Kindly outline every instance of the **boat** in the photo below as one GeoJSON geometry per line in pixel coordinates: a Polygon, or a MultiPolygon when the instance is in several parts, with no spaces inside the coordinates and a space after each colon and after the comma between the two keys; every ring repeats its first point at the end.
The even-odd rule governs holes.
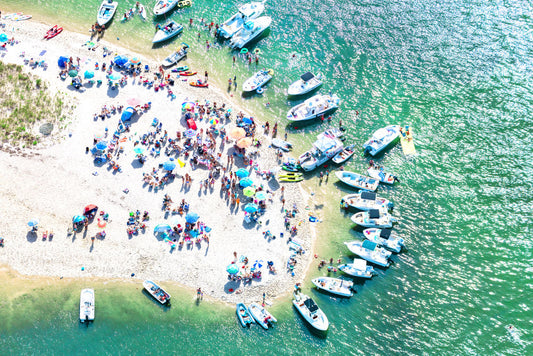
{"type": "Polygon", "coordinates": [[[406,156],[412,155],[416,154],[416,151],[413,139],[413,131],[408,124],[404,127],[400,127],[400,140],[403,152],[406,156]]]}
{"type": "Polygon", "coordinates": [[[328,330],[329,326],[329,322],[327,317],[324,313],[309,296],[305,295],[300,292],[296,293],[294,293],[293,305],[307,322],[314,328],[319,331],[323,332],[328,330]]]}
{"type": "Polygon", "coordinates": [[[364,237],[369,240],[376,243],[380,246],[384,247],[396,253],[400,253],[402,248],[404,245],[404,240],[394,233],[389,229],[369,228],[371,229],[365,229],[363,232],[364,237]]]}
{"type": "Polygon", "coordinates": [[[313,279],[312,278],[312,282],[317,288],[339,296],[347,297],[351,297],[353,294],[352,286],[353,288],[353,281],[349,281],[337,278],[327,277],[321,277],[313,279]]]}
{"type": "Polygon", "coordinates": [[[192,5],[192,1],[190,0],[180,0],[182,1],[178,1],[177,6],[178,8],[182,8],[185,7],[190,6],[192,5]]]}
{"type": "Polygon", "coordinates": [[[185,65],[183,66],[182,66],[175,68],[172,69],[172,72],[176,73],[177,71],[178,73],[181,72],[188,71],[189,69],[190,68],[186,65],[185,65]]]}
{"type": "Polygon", "coordinates": [[[178,75],[181,76],[193,76],[197,74],[197,72],[189,71],[182,71],[178,72],[178,75]]]}
{"type": "Polygon", "coordinates": [[[16,21],[22,21],[27,20],[32,18],[32,15],[28,15],[20,14],[21,15],[17,15],[11,18],[11,20],[16,21]]]}
{"type": "Polygon", "coordinates": [[[374,133],[370,139],[366,141],[363,145],[364,152],[373,156],[378,154],[388,147],[396,142],[400,134],[400,125],[391,125],[379,129],[374,133]]]}
{"type": "Polygon", "coordinates": [[[154,14],[157,15],[161,15],[165,14],[170,11],[177,5],[178,1],[179,0],[158,0],[155,5],[154,8],[154,14]]]}
{"type": "Polygon", "coordinates": [[[174,21],[171,21],[164,26],[159,26],[157,31],[153,38],[152,43],[157,43],[162,42],[171,38],[177,35],[182,32],[183,28],[184,27],[180,25],[174,21]]]}
{"type": "Polygon", "coordinates": [[[117,1],[108,0],[104,0],[101,4],[98,11],[97,18],[97,23],[100,27],[101,26],[105,25],[111,20],[115,13],[118,5],[117,1]]]}
{"type": "Polygon", "coordinates": [[[347,171],[336,171],[335,174],[339,180],[348,185],[355,188],[363,190],[371,191],[375,191],[379,185],[379,181],[373,178],[361,175],[353,172],[347,171]]]}
{"type": "Polygon", "coordinates": [[[355,258],[352,264],[343,264],[338,266],[339,270],[351,276],[360,278],[364,278],[371,279],[375,272],[373,267],[367,265],[367,260],[359,259],[355,258]]]}
{"type": "Polygon", "coordinates": [[[296,159],[292,158],[293,157],[288,157],[287,160],[282,163],[282,169],[289,172],[298,172],[301,168],[296,159]]]}
{"type": "Polygon", "coordinates": [[[398,221],[385,211],[380,210],[376,209],[369,209],[371,210],[361,212],[354,214],[351,218],[352,222],[360,226],[370,228],[392,228],[393,224],[398,221]]]}
{"type": "Polygon", "coordinates": [[[239,49],[244,47],[250,42],[258,37],[267,29],[270,27],[272,20],[269,16],[263,16],[251,20],[247,20],[244,24],[232,37],[230,41],[230,47],[234,49],[239,49]]]}
{"type": "Polygon", "coordinates": [[[24,15],[23,14],[23,12],[19,12],[15,13],[10,13],[3,16],[1,18],[5,20],[11,20],[16,17],[24,15]]]}
{"type": "Polygon", "coordinates": [[[303,174],[302,173],[288,172],[283,172],[285,173],[280,173],[278,176],[278,180],[284,182],[298,182],[304,180],[303,174]]]}
{"type": "Polygon", "coordinates": [[[331,95],[322,95],[318,94],[295,106],[288,111],[287,115],[287,119],[294,122],[297,121],[304,121],[313,119],[328,112],[332,111],[337,109],[340,102],[340,100],[338,96],[334,94],[330,96],[331,95]]]}
{"type": "Polygon", "coordinates": [[[334,128],[329,128],[324,131],[325,132],[319,135],[328,136],[334,138],[343,138],[344,134],[343,130],[336,128],[332,127],[334,128]]]}
{"type": "Polygon", "coordinates": [[[147,16],[147,11],[143,4],[142,4],[138,2],[137,1],[137,5],[136,3],[138,13],[142,20],[146,20],[147,16]]]}
{"type": "Polygon", "coordinates": [[[257,323],[265,329],[268,329],[270,325],[271,327],[275,321],[277,323],[277,319],[273,317],[271,313],[269,312],[263,307],[256,303],[251,303],[248,309],[250,313],[253,317],[257,323]]]}
{"type": "Polygon", "coordinates": [[[94,321],[95,317],[95,297],[93,289],[82,289],[80,296],[80,322],[87,322],[94,321]]]}
{"type": "Polygon", "coordinates": [[[59,34],[63,31],[63,29],[62,27],[58,27],[58,25],[54,25],[51,29],[49,29],[44,37],[44,39],[49,39],[53,38],[59,34]]]}
{"type": "Polygon", "coordinates": [[[155,283],[149,280],[144,280],[143,285],[144,289],[155,299],[161,304],[164,305],[170,302],[171,296],[155,283]]]}
{"type": "Polygon", "coordinates": [[[339,139],[328,136],[323,135],[319,135],[318,140],[313,143],[312,149],[308,151],[301,155],[298,159],[298,164],[302,169],[306,171],[310,171],[316,168],[335,156],[335,155],[343,150],[343,143],[339,139]]]}
{"type": "Polygon", "coordinates": [[[373,165],[367,169],[367,172],[369,176],[376,179],[380,182],[388,184],[393,184],[397,181],[399,181],[397,177],[383,170],[383,168],[378,166],[373,165]]]}
{"type": "Polygon", "coordinates": [[[341,164],[348,160],[349,158],[353,156],[354,152],[355,145],[353,144],[346,147],[334,157],[333,157],[332,161],[337,164],[341,164]]]}
{"type": "Polygon", "coordinates": [[[264,9],[264,2],[251,2],[240,7],[237,13],[224,22],[220,27],[216,35],[228,39],[230,38],[243,27],[246,21],[255,19],[260,16],[264,9]]]}
{"type": "Polygon", "coordinates": [[[322,80],[322,76],[320,73],[316,75],[310,72],[306,72],[296,81],[291,84],[288,89],[287,94],[290,96],[294,96],[303,95],[308,93],[318,88],[323,84],[322,80]]]}
{"type": "Polygon", "coordinates": [[[273,147],[278,148],[282,150],[287,152],[292,149],[292,144],[291,144],[288,142],[277,138],[273,138],[271,142],[271,144],[273,147]]]}
{"type": "Polygon", "coordinates": [[[391,255],[391,252],[381,248],[377,246],[377,244],[368,240],[361,241],[355,241],[345,242],[345,244],[351,252],[357,255],[371,263],[384,267],[388,267],[390,264],[388,259],[391,255]]]}
{"type": "Polygon", "coordinates": [[[162,65],[167,67],[171,66],[175,64],[187,56],[187,48],[183,47],[170,55],[162,61],[162,65]]]}
{"type": "Polygon", "coordinates": [[[352,208],[365,211],[370,209],[383,210],[385,211],[393,209],[394,205],[392,202],[387,199],[378,196],[375,192],[371,192],[362,190],[356,193],[352,194],[345,195],[341,200],[341,206],[346,209],[352,208]]]}
{"type": "Polygon", "coordinates": [[[242,303],[237,303],[236,308],[236,313],[239,320],[243,328],[244,327],[250,327],[251,324],[255,323],[255,322],[250,313],[247,307],[242,303]]]}
{"type": "Polygon", "coordinates": [[[202,82],[199,80],[195,81],[193,81],[189,82],[189,85],[195,87],[199,87],[206,88],[210,85],[208,83],[202,82]]]}
{"type": "Polygon", "coordinates": [[[266,70],[264,69],[257,72],[251,77],[246,80],[243,84],[243,91],[246,92],[258,91],[262,90],[262,86],[269,82],[272,78],[274,74],[274,70],[270,69],[266,70]]]}

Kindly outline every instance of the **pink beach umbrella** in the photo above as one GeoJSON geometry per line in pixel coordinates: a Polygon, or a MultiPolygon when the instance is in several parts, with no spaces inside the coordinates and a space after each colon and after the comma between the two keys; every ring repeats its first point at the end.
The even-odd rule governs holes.
{"type": "Polygon", "coordinates": [[[240,148],[247,148],[251,146],[252,144],[252,139],[249,137],[244,137],[237,141],[237,146],[240,148]]]}
{"type": "Polygon", "coordinates": [[[136,105],[140,105],[141,101],[137,98],[129,98],[127,101],[128,105],[132,106],[133,107],[138,106],[136,105]]]}
{"type": "Polygon", "coordinates": [[[229,137],[235,140],[238,140],[244,137],[245,137],[246,133],[244,129],[237,127],[230,130],[228,136],[229,134],[229,137]]]}

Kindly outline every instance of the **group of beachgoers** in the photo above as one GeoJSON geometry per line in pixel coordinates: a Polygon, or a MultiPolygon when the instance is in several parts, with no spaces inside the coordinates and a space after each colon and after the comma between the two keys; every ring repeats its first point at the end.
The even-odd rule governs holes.
{"type": "Polygon", "coordinates": [[[134,212],[132,210],[129,214],[129,217],[126,224],[127,226],[126,231],[130,239],[133,235],[137,235],[140,232],[144,232],[146,229],[146,222],[150,219],[148,211],[144,211],[142,215],[139,209],[134,212]]]}

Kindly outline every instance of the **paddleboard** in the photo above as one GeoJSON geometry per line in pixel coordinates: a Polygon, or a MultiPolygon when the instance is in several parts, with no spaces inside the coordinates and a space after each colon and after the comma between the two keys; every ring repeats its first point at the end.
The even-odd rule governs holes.
{"type": "Polygon", "coordinates": [[[16,16],[11,19],[14,21],[20,21],[27,20],[32,18],[32,15],[18,15],[20,16],[16,16]]]}
{"type": "Polygon", "coordinates": [[[402,128],[404,132],[404,133],[400,134],[400,140],[403,152],[406,156],[416,154],[416,151],[413,139],[413,130],[410,126],[409,129],[409,133],[404,136],[405,128],[406,127],[402,128]]]}

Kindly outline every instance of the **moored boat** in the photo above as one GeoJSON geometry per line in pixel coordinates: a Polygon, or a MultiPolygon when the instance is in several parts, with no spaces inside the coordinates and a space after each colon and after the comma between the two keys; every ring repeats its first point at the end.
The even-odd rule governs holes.
{"type": "Polygon", "coordinates": [[[388,259],[391,255],[391,252],[377,246],[377,244],[368,240],[361,241],[355,241],[345,242],[345,244],[351,252],[357,255],[371,263],[384,267],[388,267],[390,263],[389,263],[388,259]]]}
{"type": "Polygon", "coordinates": [[[312,278],[312,282],[317,288],[339,296],[347,297],[351,297],[353,294],[352,286],[353,288],[353,281],[349,281],[337,278],[327,277],[321,277],[313,279],[312,278]]]}
{"type": "Polygon", "coordinates": [[[295,291],[294,295],[293,304],[298,311],[307,322],[315,329],[323,332],[328,330],[329,326],[329,322],[327,317],[325,314],[316,304],[310,297],[300,292],[296,293],[295,291]]]}
{"type": "Polygon", "coordinates": [[[253,317],[257,323],[265,329],[269,329],[269,326],[272,326],[274,322],[277,322],[277,319],[272,316],[272,314],[263,307],[256,303],[251,303],[248,309],[250,313],[253,317]]]}
{"type": "Polygon", "coordinates": [[[187,47],[184,46],[184,47],[176,51],[170,55],[162,61],[162,65],[167,67],[171,66],[175,64],[187,56],[187,47]]]}
{"type": "Polygon", "coordinates": [[[115,13],[118,5],[117,1],[108,0],[104,0],[101,4],[98,11],[97,16],[97,22],[99,26],[101,26],[105,25],[111,20],[115,13]]]}
{"type": "Polygon", "coordinates": [[[243,84],[243,91],[246,92],[258,91],[259,92],[262,87],[272,79],[274,74],[274,70],[270,69],[266,70],[264,69],[257,72],[251,77],[246,80],[243,84]]]}
{"type": "Polygon", "coordinates": [[[179,0],[158,0],[155,5],[154,8],[154,14],[157,15],[162,15],[168,12],[174,8],[177,4],[179,0]]]}
{"type": "Polygon", "coordinates": [[[391,174],[392,173],[387,172],[381,167],[375,165],[371,165],[367,170],[368,175],[373,178],[377,179],[380,182],[387,184],[393,184],[397,181],[399,181],[399,180],[396,176],[391,174]]]}
{"type": "Polygon", "coordinates": [[[171,296],[159,286],[155,283],[149,280],[144,280],[143,285],[144,289],[155,299],[161,304],[164,305],[170,302],[171,296]]]}
{"type": "Polygon", "coordinates": [[[340,100],[337,95],[322,95],[318,94],[306,100],[302,103],[290,109],[287,114],[287,119],[291,121],[304,121],[313,119],[328,112],[332,111],[337,109],[340,102],[340,100]]]}
{"type": "Polygon", "coordinates": [[[147,16],[147,12],[146,9],[143,4],[142,4],[138,2],[137,1],[136,5],[138,13],[142,20],[146,20],[147,16]]]}
{"type": "Polygon", "coordinates": [[[334,157],[333,157],[332,161],[337,164],[341,164],[348,160],[349,158],[353,156],[354,152],[355,145],[353,144],[346,147],[334,157]]]}
{"type": "Polygon", "coordinates": [[[339,270],[351,276],[360,278],[364,278],[371,279],[375,272],[373,267],[368,265],[366,260],[355,258],[352,264],[343,264],[338,266],[339,270]]]}
{"type": "Polygon", "coordinates": [[[366,141],[363,145],[364,152],[373,156],[378,154],[388,147],[393,144],[398,140],[400,133],[400,125],[390,125],[379,129],[374,133],[370,139],[366,141]]]}
{"type": "Polygon", "coordinates": [[[163,26],[158,26],[158,30],[154,36],[152,43],[157,43],[165,41],[177,35],[182,32],[183,28],[184,27],[180,25],[174,21],[170,21],[170,22],[163,26]]]}
{"type": "Polygon", "coordinates": [[[287,94],[290,96],[294,96],[303,95],[308,93],[318,88],[323,84],[322,80],[322,76],[320,73],[316,75],[310,72],[306,72],[296,81],[291,84],[288,89],[287,94]]]}
{"type": "Polygon", "coordinates": [[[217,36],[220,36],[224,38],[230,38],[241,29],[246,21],[255,19],[255,18],[259,17],[264,10],[264,2],[251,2],[240,7],[238,12],[231,17],[222,24],[217,32],[217,36]]]}
{"type": "Polygon", "coordinates": [[[391,228],[396,221],[390,214],[384,211],[375,209],[369,209],[371,210],[356,213],[351,217],[351,221],[360,226],[370,228],[391,228]]]}
{"type": "Polygon", "coordinates": [[[402,248],[404,245],[404,240],[394,233],[389,229],[370,228],[364,230],[363,234],[365,238],[396,253],[400,253],[402,248]]]}
{"type": "Polygon", "coordinates": [[[239,49],[244,47],[250,42],[259,37],[264,31],[270,27],[272,20],[269,16],[263,16],[251,20],[247,20],[244,24],[233,36],[230,41],[230,47],[235,49],[239,49]]]}
{"type": "Polygon", "coordinates": [[[310,171],[316,168],[326,162],[333,157],[343,149],[343,143],[336,138],[324,135],[319,135],[318,140],[313,143],[312,149],[308,151],[301,155],[298,159],[298,164],[302,169],[306,171],[310,171]]]}
{"type": "Polygon", "coordinates": [[[87,322],[94,321],[95,317],[95,295],[93,289],[82,289],[80,296],[80,322],[87,322]]]}
{"type": "Polygon", "coordinates": [[[383,210],[392,210],[393,206],[393,203],[386,199],[378,196],[376,193],[367,191],[360,191],[353,194],[349,194],[343,197],[341,200],[342,207],[346,208],[352,208],[360,210],[368,210],[372,209],[383,210]]]}
{"type": "Polygon", "coordinates": [[[243,328],[244,327],[250,327],[251,324],[255,323],[255,322],[250,313],[248,309],[244,303],[237,303],[236,306],[236,313],[239,320],[243,328]]]}
{"type": "Polygon", "coordinates": [[[353,172],[345,171],[336,171],[335,174],[339,180],[348,185],[355,188],[363,190],[374,191],[376,190],[379,184],[379,181],[373,178],[361,175],[353,172]]]}

